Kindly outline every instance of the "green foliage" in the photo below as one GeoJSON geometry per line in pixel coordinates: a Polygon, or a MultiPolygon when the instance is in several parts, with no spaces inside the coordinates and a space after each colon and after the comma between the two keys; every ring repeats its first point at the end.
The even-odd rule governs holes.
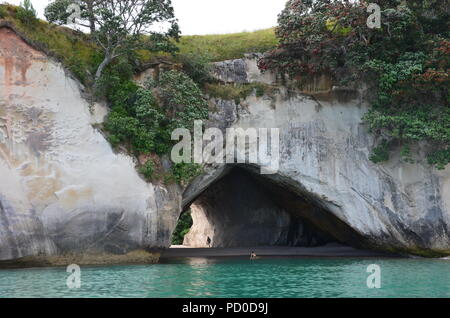
{"type": "MultiPolygon", "coordinates": [[[[197,84],[184,73],[176,71],[170,71],[163,73],[158,81],[149,83],[145,88],[139,87],[130,79],[131,75],[125,61],[120,61],[105,71],[101,78],[99,89],[105,94],[112,108],[104,126],[110,142],[114,147],[123,146],[137,155],[154,153],[161,155],[168,153],[172,147],[171,133],[176,128],[185,128],[192,129],[194,120],[208,119],[208,111],[207,104],[197,84]]],[[[200,173],[202,168],[198,165],[181,164],[173,166],[169,179],[184,185],[200,173]]],[[[154,168],[152,162],[150,166],[141,167],[140,172],[149,179],[153,174],[154,168]]]]}
{"type": "MultiPolygon", "coordinates": [[[[204,35],[182,36],[178,42],[173,42],[178,48],[179,54],[174,58],[183,65],[183,71],[189,75],[196,83],[202,84],[209,81],[204,78],[210,75],[203,72],[210,66],[204,63],[243,58],[246,53],[258,52],[264,52],[273,49],[278,43],[273,28],[270,29],[260,30],[252,32],[246,32],[230,34],[208,35],[204,35]]],[[[147,56],[141,57],[145,60],[148,60],[152,57],[147,56]]]]}
{"type": "Polygon", "coordinates": [[[8,13],[6,7],[2,6],[0,6],[0,19],[7,17],[8,13]]]}
{"type": "Polygon", "coordinates": [[[429,164],[436,165],[437,169],[443,170],[448,163],[450,163],[450,147],[448,147],[448,148],[436,151],[429,156],[428,159],[429,164]]]}
{"type": "Polygon", "coordinates": [[[257,85],[255,88],[255,93],[257,97],[263,97],[266,92],[265,86],[263,85],[257,85]]]}
{"type": "Polygon", "coordinates": [[[273,29],[266,29],[253,32],[246,32],[231,34],[212,35],[192,36],[183,36],[177,44],[181,54],[188,55],[196,55],[200,52],[205,55],[208,61],[211,62],[242,58],[246,53],[259,52],[264,52],[273,49],[278,43],[273,29]]]}
{"type": "Polygon", "coordinates": [[[171,137],[170,122],[170,118],[168,118],[160,107],[152,91],[148,89],[139,89],[136,94],[135,109],[135,116],[145,128],[148,131],[152,134],[153,142],[153,147],[152,152],[161,155],[169,152],[172,144],[171,137]]]}
{"type": "Polygon", "coordinates": [[[87,68],[83,61],[74,56],[69,56],[66,61],[67,65],[66,63],[67,68],[71,71],[74,76],[79,79],[82,83],[86,83],[88,81],[88,77],[87,68]]]}
{"type": "Polygon", "coordinates": [[[337,35],[347,36],[352,30],[352,28],[350,27],[344,27],[339,24],[336,18],[331,18],[327,20],[326,23],[327,30],[337,35]]]}
{"type": "Polygon", "coordinates": [[[447,150],[450,144],[449,72],[450,47],[448,23],[449,15],[445,1],[430,0],[426,1],[416,0],[407,1],[387,0],[376,1],[382,9],[381,21],[383,26],[379,29],[371,29],[367,27],[366,2],[356,1],[320,0],[316,1],[302,0],[289,0],[279,19],[279,25],[276,31],[280,46],[260,61],[259,65],[262,70],[272,69],[289,75],[293,78],[329,74],[340,84],[354,84],[363,81],[370,85],[372,107],[365,118],[372,132],[383,142],[375,148],[371,159],[375,162],[387,161],[392,145],[407,145],[403,148],[402,157],[411,162],[410,143],[427,140],[429,161],[441,170],[450,161],[447,150]]]}
{"type": "Polygon", "coordinates": [[[370,160],[375,163],[378,163],[383,162],[389,160],[389,153],[388,144],[386,140],[383,140],[381,144],[374,149],[372,155],[370,156],[370,160]]]}
{"type": "Polygon", "coordinates": [[[183,128],[192,129],[194,120],[203,120],[208,118],[208,106],[206,101],[203,96],[202,92],[196,83],[183,72],[175,71],[169,71],[162,74],[158,82],[159,94],[165,109],[172,118],[172,128],[183,128]]]}
{"type": "Polygon", "coordinates": [[[25,1],[21,3],[20,7],[18,7],[16,16],[24,25],[28,25],[29,26],[34,24],[37,20],[37,15],[35,10],[31,2],[31,0],[23,0],[25,1]]]}
{"type": "Polygon", "coordinates": [[[191,212],[190,210],[188,211],[183,213],[180,217],[174,232],[173,234],[172,243],[174,245],[182,245],[184,240],[185,235],[188,233],[191,228],[193,224],[192,215],[191,217],[191,212]]]}
{"type": "Polygon", "coordinates": [[[116,107],[111,112],[105,125],[105,129],[110,133],[109,140],[113,146],[117,146],[122,143],[127,145],[136,152],[141,153],[150,153],[153,149],[153,140],[154,135],[143,126],[136,118],[129,116],[123,108],[116,107]]]}
{"type": "MultiPolygon", "coordinates": [[[[177,20],[174,15],[174,10],[170,0],[143,0],[139,1],[131,0],[118,0],[100,1],[84,0],[78,2],[81,16],[73,22],[82,27],[89,27],[91,32],[90,36],[95,41],[103,55],[103,60],[98,66],[95,73],[95,82],[99,80],[105,68],[119,57],[134,54],[137,50],[141,50],[173,52],[178,50],[171,40],[178,40],[180,32],[177,20]],[[156,32],[153,28],[156,23],[169,25],[166,31],[156,32]]],[[[72,22],[68,20],[68,10],[73,1],[65,0],[55,0],[46,7],[45,15],[49,22],[62,25],[72,22]]]]}
{"type": "MultiPolygon", "coordinates": [[[[141,153],[148,154],[155,152],[155,139],[158,132],[158,127],[150,127],[146,125],[146,123],[130,114],[125,107],[119,107],[115,106],[112,110],[108,117],[107,121],[105,123],[105,129],[109,134],[109,140],[114,147],[116,147],[123,144],[129,148],[129,149],[137,154],[141,153]]],[[[136,103],[132,106],[126,108],[131,108],[136,107],[136,103]]]]}
{"type": "Polygon", "coordinates": [[[139,172],[147,179],[145,180],[151,181],[153,177],[155,169],[154,164],[152,160],[148,160],[144,165],[139,168],[139,172]]]}
{"type": "Polygon", "coordinates": [[[178,59],[183,66],[183,71],[195,82],[200,85],[207,83],[212,81],[211,70],[212,70],[210,62],[211,58],[209,55],[201,52],[197,52],[196,54],[191,53],[185,54],[179,54],[178,59]]]}
{"type": "Polygon", "coordinates": [[[110,133],[109,138],[112,145],[116,147],[124,143],[130,150],[136,153],[145,153],[147,154],[151,152],[153,148],[153,135],[141,124],[137,118],[133,117],[122,107],[115,107],[110,113],[107,121],[105,124],[105,129],[110,133]]]}
{"type": "Polygon", "coordinates": [[[450,142],[450,110],[446,99],[448,95],[448,77],[442,73],[429,70],[424,70],[431,60],[422,52],[402,54],[396,63],[388,63],[378,60],[373,60],[365,64],[365,68],[378,76],[377,89],[378,94],[374,101],[372,108],[365,117],[372,131],[377,131],[392,140],[399,140],[408,143],[408,142],[426,140],[432,146],[428,155],[432,157],[428,161],[434,164],[439,169],[443,169],[450,161],[450,157],[445,157],[445,149],[450,142]]]}
{"type": "Polygon", "coordinates": [[[193,163],[178,163],[180,164],[175,164],[172,168],[172,175],[175,181],[180,184],[185,185],[190,184],[188,183],[201,174],[203,170],[201,165],[193,163]]]}
{"type": "Polygon", "coordinates": [[[112,102],[113,107],[117,106],[126,105],[125,106],[129,112],[133,113],[134,107],[133,103],[136,96],[138,90],[138,86],[134,82],[130,80],[125,80],[118,83],[114,90],[108,91],[107,96],[112,102]]]}
{"type": "Polygon", "coordinates": [[[97,82],[95,93],[99,96],[104,96],[110,101],[112,109],[117,106],[130,109],[133,105],[135,94],[137,93],[138,87],[132,79],[134,71],[133,67],[126,58],[121,58],[112,66],[107,68],[97,82]]]}
{"type": "Polygon", "coordinates": [[[91,78],[91,74],[95,71],[102,59],[101,53],[89,39],[88,35],[77,32],[67,28],[56,27],[38,19],[31,25],[22,23],[18,16],[21,9],[18,7],[10,5],[0,5],[0,10],[5,12],[4,19],[11,23],[14,27],[32,43],[48,54],[56,58],[60,61],[84,84],[89,87],[92,83],[91,78]]]}
{"type": "MultiPolygon", "coordinates": [[[[133,51],[137,64],[142,65],[157,58],[173,59],[171,52],[176,51],[175,46],[179,51],[179,57],[175,57],[176,61],[184,64],[183,69],[195,82],[202,84],[206,77],[205,68],[209,67],[205,62],[218,61],[243,57],[246,52],[262,52],[274,48],[277,43],[273,29],[233,34],[197,36],[183,36],[179,42],[172,40],[167,46],[169,53],[156,51],[160,47],[165,46],[156,44],[146,36],[141,37],[146,41],[140,47],[133,51]]],[[[18,30],[48,53],[58,58],[85,86],[89,87],[93,86],[94,76],[105,55],[89,34],[84,34],[67,28],[55,26],[67,23],[68,15],[65,11],[70,0],[54,0],[47,8],[54,8],[46,13],[48,20],[51,24],[39,20],[31,27],[22,24],[16,17],[17,7],[10,5],[0,5],[0,12],[4,12],[6,18],[13,23],[18,30]]],[[[81,0],[82,17],[79,21],[87,26],[87,14],[84,10],[86,1],[81,0]]],[[[167,38],[163,40],[167,42],[167,38]]]]}
{"type": "Polygon", "coordinates": [[[415,161],[412,159],[411,154],[411,149],[409,144],[405,144],[402,148],[401,151],[401,155],[403,159],[405,162],[413,164],[415,161]]]}
{"type": "Polygon", "coordinates": [[[165,117],[159,109],[158,103],[152,91],[148,89],[141,89],[136,90],[135,101],[136,108],[135,106],[134,112],[137,119],[147,127],[149,128],[159,126],[165,117]]]}
{"type": "Polygon", "coordinates": [[[152,91],[139,87],[131,80],[132,74],[132,67],[128,64],[126,60],[122,60],[105,71],[100,80],[98,85],[99,93],[106,96],[112,109],[105,124],[105,128],[109,135],[109,139],[112,145],[116,147],[122,144],[126,145],[130,150],[136,153],[144,153],[148,154],[155,151],[155,140],[158,133],[159,123],[164,117],[160,110],[152,91]],[[154,114],[154,121],[150,120],[150,114],[154,114]]]}

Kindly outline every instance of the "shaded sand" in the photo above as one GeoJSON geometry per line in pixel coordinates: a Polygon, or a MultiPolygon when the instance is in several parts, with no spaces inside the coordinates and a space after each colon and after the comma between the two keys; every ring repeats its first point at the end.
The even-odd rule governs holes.
{"type": "Polygon", "coordinates": [[[173,246],[169,249],[162,251],[160,259],[203,257],[249,257],[251,252],[254,251],[258,257],[393,257],[395,255],[365,250],[361,250],[350,247],[337,244],[330,244],[325,246],[315,247],[262,247],[222,248],[191,248],[184,246],[173,246]]]}

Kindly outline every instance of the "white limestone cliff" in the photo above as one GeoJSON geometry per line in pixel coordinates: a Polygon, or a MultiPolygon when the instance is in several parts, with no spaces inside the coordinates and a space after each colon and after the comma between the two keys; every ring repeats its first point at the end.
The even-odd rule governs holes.
{"type": "MultiPolygon", "coordinates": [[[[197,200],[211,185],[220,181],[230,169],[223,166],[205,167],[205,173],[194,181],[185,192],[176,185],[166,186],[147,183],[136,172],[134,160],[129,156],[114,152],[105,138],[93,125],[101,123],[108,110],[100,104],[90,105],[83,96],[83,88],[59,63],[31,46],[11,29],[0,27],[0,261],[30,256],[55,255],[77,252],[124,254],[134,250],[168,246],[180,212],[194,202],[201,214],[202,201],[197,200]]],[[[450,168],[439,172],[425,162],[420,145],[415,149],[418,155],[414,164],[407,163],[396,157],[383,164],[374,164],[368,159],[375,142],[361,119],[368,107],[360,92],[342,93],[336,88],[292,90],[277,83],[274,74],[260,74],[256,66],[257,55],[250,55],[244,59],[217,63],[215,70],[217,78],[229,83],[262,82],[273,87],[272,93],[257,98],[256,93],[240,102],[211,99],[216,110],[211,112],[209,125],[224,129],[228,127],[280,128],[281,138],[281,159],[279,173],[260,177],[253,166],[242,166],[273,194],[276,205],[341,241],[353,244],[359,240],[370,247],[429,255],[450,254],[450,168]]],[[[283,211],[283,221],[279,225],[281,236],[261,235],[265,242],[272,243],[280,237],[287,237],[289,224],[283,211]]],[[[262,210],[267,220],[274,219],[265,206],[262,210]]],[[[320,80],[312,86],[326,86],[326,80],[320,80]]],[[[193,232],[206,232],[194,225],[193,232]]],[[[304,237],[296,237],[296,242],[303,242],[304,237]]]]}
{"type": "MultiPolygon", "coordinates": [[[[167,244],[158,241],[157,232],[159,225],[158,211],[166,208],[166,200],[171,195],[166,189],[146,183],[137,173],[132,158],[122,154],[116,154],[101,133],[91,125],[101,122],[107,110],[100,104],[90,106],[82,94],[82,88],[78,82],[70,77],[60,64],[29,45],[9,28],[0,28],[0,260],[43,254],[50,255],[76,251],[83,252],[89,251],[123,253],[134,249],[167,244]]],[[[176,198],[170,198],[168,204],[175,204],[174,210],[178,210],[176,198]]]]}
{"type": "MultiPolygon", "coordinates": [[[[302,88],[289,89],[284,85],[277,85],[275,76],[261,73],[255,68],[258,55],[249,55],[244,59],[215,63],[215,78],[228,83],[252,83],[261,75],[262,82],[274,85],[277,92],[258,97],[254,94],[238,105],[233,101],[216,101],[217,113],[212,116],[210,125],[247,128],[280,128],[281,156],[279,173],[262,178],[281,186],[285,190],[309,199],[325,212],[319,214],[315,208],[299,209],[294,212],[344,241],[364,241],[364,245],[382,249],[429,255],[434,253],[450,254],[450,166],[441,172],[429,165],[424,157],[424,144],[415,146],[415,163],[404,162],[397,156],[382,164],[375,164],[368,159],[375,143],[362,118],[369,108],[362,91],[351,92],[331,86],[325,78],[321,78],[302,88]],[[346,237],[347,230],[352,229],[354,238],[346,237]],[[339,221],[346,225],[344,230],[339,221]]],[[[207,173],[192,184],[185,194],[184,204],[188,203],[199,193],[223,176],[221,166],[208,168],[207,173]]],[[[198,232],[195,223],[191,233],[198,232]]],[[[205,209],[196,207],[197,214],[205,209]]],[[[284,200],[296,200],[292,197],[284,200]]],[[[203,216],[195,215],[199,220],[203,216]]]]}

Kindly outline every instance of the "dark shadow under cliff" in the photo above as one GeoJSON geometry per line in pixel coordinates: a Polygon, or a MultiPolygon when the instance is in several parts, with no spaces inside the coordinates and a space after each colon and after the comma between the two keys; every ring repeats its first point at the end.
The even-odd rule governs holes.
{"type": "Polygon", "coordinates": [[[259,175],[248,169],[237,166],[209,186],[204,192],[200,194],[190,206],[194,223],[190,231],[185,237],[184,244],[193,247],[234,247],[257,246],[318,246],[333,242],[338,242],[355,246],[359,246],[362,241],[361,237],[347,225],[332,214],[322,208],[312,200],[289,189],[287,185],[282,185],[266,176],[259,175]]]}

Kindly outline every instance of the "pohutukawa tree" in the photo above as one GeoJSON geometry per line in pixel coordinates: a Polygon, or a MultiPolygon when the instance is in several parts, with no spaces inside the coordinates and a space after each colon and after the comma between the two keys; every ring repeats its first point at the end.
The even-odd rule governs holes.
{"type": "Polygon", "coordinates": [[[47,7],[46,16],[49,21],[58,24],[68,24],[67,20],[72,13],[68,9],[71,4],[80,4],[81,18],[74,20],[76,24],[90,28],[92,38],[102,50],[105,57],[98,67],[95,76],[96,83],[108,65],[120,56],[124,56],[140,49],[146,49],[152,51],[173,51],[177,49],[169,39],[178,39],[180,33],[178,23],[175,17],[171,0],[86,0],[80,1],[56,0],[47,7]],[[158,25],[164,31],[155,31],[158,25]]]}
{"type": "Polygon", "coordinates": [[[370,159],[375,162],[387,161],[390,151],[402,146],[401,155],[407,161],[411,161],[411,146],[422,141],[428,155],[428,162],[443,170],[450,161],[450,97],[449,93],[450,75],[450,38],[449,34],[450,8],[448,1],[436,0],[374,0],[381,7],[381,28],[369,28],[367,24],[369,1],[331,0],[289,0],[284,11],[280,15],[276,33],[280,43],[278,48],[268,53],[259,63],[261,70],[271,69],[283,74],[289,74],[294,80],[325,74],[331,77],[337,84],[354,85],[365,82],[373,93],[372,107],[364,118],[379,142],[370,159]]]}

